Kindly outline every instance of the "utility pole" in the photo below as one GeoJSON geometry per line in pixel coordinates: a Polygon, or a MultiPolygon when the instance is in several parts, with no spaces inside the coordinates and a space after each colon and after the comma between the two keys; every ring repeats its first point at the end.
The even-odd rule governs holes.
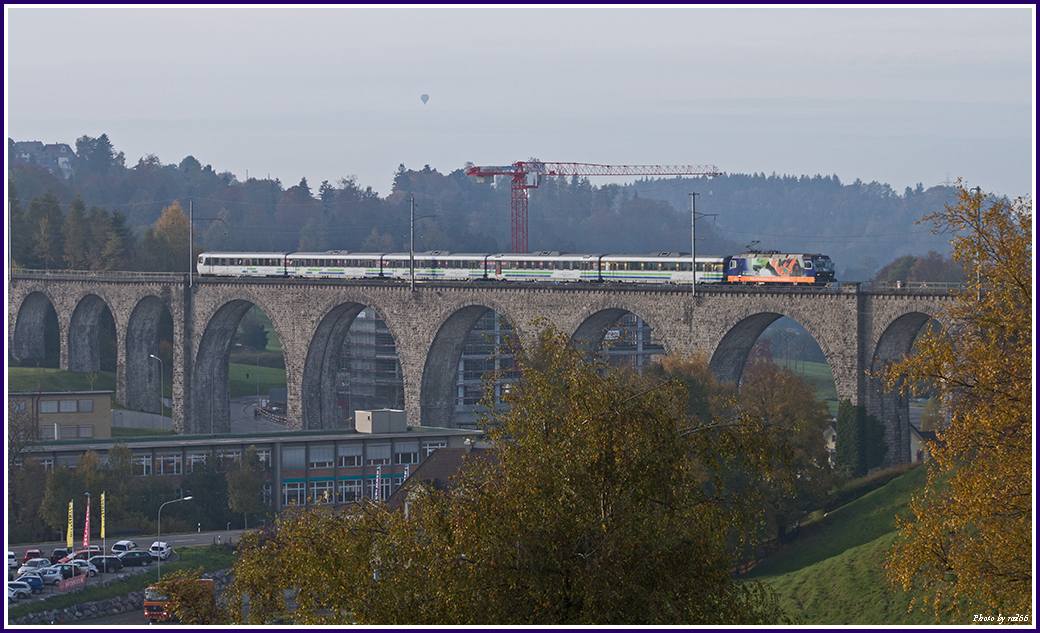
{"type": "MultiPolygon", "coordinates": [[[[696,297],[696,234],[695,227],[698,216],[695,207],[696,196],[700,194],[694,191],[689,194],[691,197],[691,271],[692,275],[691,288],[691,292],[692,296],[696,297]]],[[[701,214],[701,217],[717,217],[717,214],[701,214]]]]}

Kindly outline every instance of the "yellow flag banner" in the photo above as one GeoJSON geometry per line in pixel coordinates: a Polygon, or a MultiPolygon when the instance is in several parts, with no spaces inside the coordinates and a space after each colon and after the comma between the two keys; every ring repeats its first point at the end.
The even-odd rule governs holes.
{"type": "Polygon", "coordinates": [[[67,548],[71,549],[73,546],[73,533],[74,529],[73,516],[73,506],[74,502],[70,499],[68,515],[67,540],[67,548]]]}
{"type": "Polygon", "coordinates": [[[101,527],[100,538],[106,538],[105,531],[105,493],[103,492],[101,496],[101,527]]]}

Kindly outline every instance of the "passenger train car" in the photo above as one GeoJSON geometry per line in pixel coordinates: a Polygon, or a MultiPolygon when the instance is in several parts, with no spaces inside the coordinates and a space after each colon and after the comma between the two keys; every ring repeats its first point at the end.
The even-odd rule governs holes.
{"type": "Polygon", "coordinates": [[[197,269],[202,276],[279,277],[337,279],[409,280],[413,270],[416,281],[464,281],[487,280],[510,281],[597,282],[660,284],[689,284],[695,274],[697,283],[714,284],[803,285],[825,285],[834,281],[834,267],[829,257],[821,254],[748,253],[732,256],[698,256],[693,271],[689,253],[664,252],[645,255],[605,254],[570,254],[553,251],[525,254],[448,253],[444,250],[420,253],[368,253],[340,251],[321,252],[267,253],[233,253],[207,252],[199,255],[197,269]]]}

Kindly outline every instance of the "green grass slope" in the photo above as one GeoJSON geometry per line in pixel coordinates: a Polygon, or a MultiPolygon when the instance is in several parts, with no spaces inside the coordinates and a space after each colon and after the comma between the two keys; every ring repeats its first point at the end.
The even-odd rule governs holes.
{"type": "Polygon", "coordinates": [[[880,488],[830,513],[819,521],[803,527],[797,539],[760,563],[745,579],[760,580],[777,591],[786,610],[803,623],[813,625],[905,625],[936,624],[934,614],[919,611],[907,612],[912,595],[890,585],[883,566],[888,550],[896,540],[896,515],[906,516],[910,495],[923,486],[927,477],[927,468],[916,467],[880,488]]]}

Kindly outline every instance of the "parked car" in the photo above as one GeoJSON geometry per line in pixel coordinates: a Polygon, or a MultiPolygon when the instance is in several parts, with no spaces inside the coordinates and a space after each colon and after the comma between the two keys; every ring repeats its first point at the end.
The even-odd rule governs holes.
{"type": "Polygon", "coordinates": [[[50,560],[52,564],[57,564],[63,558],[68,555],[71,550],[66,548],[55,548],[50,556],[50,560]]]}
{"type": "Polygon", "coordinates": [[[98,568],[87,561],[76,559],[71,562],[75,568],[80,571],[76,574],[85,573],[90,577],[95,577],[99,572],[98,568]]]}
{"type": "Polygon", "coordinates": [[[131,540],[120,540],[113,545],[111,549],[111,553],[116,556],[123,552],[140,549],[137,543],[131,540]]]}
{"type": "Polygon", "coordinates": [[[17,599],[28,598],[31,596],[32,592],[31,587],[26,583],[18,581],[8,582],[8,597],[17,599]]]}
{"type": "Polygon", "coordinates": [[[40,568],[50,566],[50,561],[46,558],[34,558],[24,563],[17,571],[17,575],[20,576],[28,572],[35,571],[40,568]]]}
{"type": "Polygon", "coordinates": [[[85,574],[72,563],[60,563],[46,569],[57,569],[60,575],[60,579],[67,579],[85,574]]]}
{"type": "Polygon", "coordinates": [[[45,567],[31,573],[39,576],[44,584],[53,585],[57,584],[62,578],[61,568],[60,565],[52,565],[54,566],[45,567]]]}
{"type": "Polygon", "coordinates": [[[120,559],[124,566],[146,566],[152,563],[152,557],[149,552],[142,550],[131,550],[118,555],[119,560],[120,559]]]}
{"type": "Polygon", "coordinates": [[[102,555],[100,549],[96,550],[92,549],[81,549],[66,554],[63,558],[59,559],[59,562],[66,563],[76,560],[81,560],[85,561],[94,556],[102,555]]]}
{"type": "Polygon", "coordinates": [[[159,559],[164,561],[169,557],[172,552],[172,548],[168,543],[156,541],[150,546],[149,551],[153,558],[159,559]]]}
{"type": "Polygon", "coordinates": [[[37,594],[41,592],[44,583],[40,575],[36,572],[30,572],[22,575],[18,578],[18,582],[23,582],[29,585],[33,594],[37,594]]]}
{"type": "Polygon", "coordinates": [[[28,549],[25,554],[22,561],[23,564],[28,561],[35,558],[43,558],[42,552],[38,549],[28,549]]]}
{"type": "Polygon", "coordinates": [[[116,556],[96,556],[91,558],[90,558],[88,562],[96,567],[101,573],[113,573],[123,568],[123,562],[116,556]]]}
{"type": "Polygon", "coordinates": [[[13,551],[8,551],[8,566],[9,570],[16,569],[20,566],[17,557],[13,551]]]}

